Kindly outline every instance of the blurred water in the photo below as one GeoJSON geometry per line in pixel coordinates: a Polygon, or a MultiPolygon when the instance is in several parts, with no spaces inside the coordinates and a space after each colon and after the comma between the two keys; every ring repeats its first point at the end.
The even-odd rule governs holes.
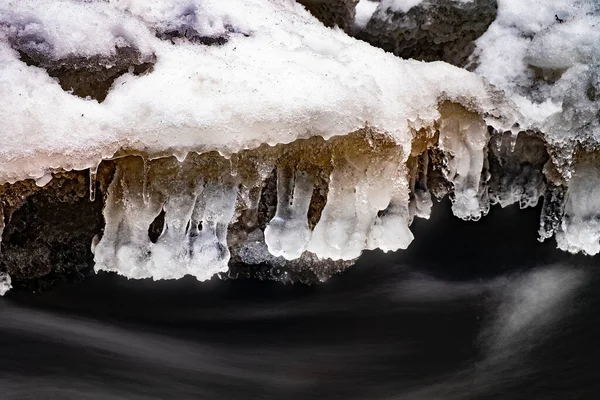
{"type": "Polygon", "coordinates": [[[42,294],[12,293],[0,301],[0,399],[361,399],[594,399],[600,394],[594,366],[599,355],[600,324],[596,320],[600,306],[600,279],[594,268],[595,259],[569,256],[553,250],[553,244],[538,244],[535,239],[536,211],[496,210],[482,223],[464,223],[449,217],[445,203],[437,209],[432,221],[415,223],[417,240],[407,252],[392,254],[368,253],[354,269],[321,285],[305,286],[241,280],[198,283],[191,279],[169,282],[129,281],[110,274],[98,274],[84,282],[42,294]]]}

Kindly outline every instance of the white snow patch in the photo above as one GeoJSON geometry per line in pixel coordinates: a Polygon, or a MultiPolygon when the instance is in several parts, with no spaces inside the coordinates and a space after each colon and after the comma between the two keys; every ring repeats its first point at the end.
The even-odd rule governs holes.
{"type": "Polygon", "coordinates": [[[524,117],[520,124],[523,129],[536,128],[546,133],[546,137],[551,143],[560,144],[573,137],[592,137],[600,142],[600,127],[589,119],[585,121],[571,116],[587,109],[591,115],[599,110],[600,102],[588,102],[585,97],[585,86],[600,63],[600,6],[596,1],[582,0],[569,1],[557,0],[498,0],[498,16],[486,33],[476,41],[477,49],[474,54],[478,64],[476,72],[504,91],[517,105],[524,117]]]}
{"type": "Polygon", "coordinates": [[[381,0],[381,9],[389,9],[393,11],[401,11],[405,13],[409,11],[412,8],[422,3],[425,0],[381,0]]]}
{"type": "Polygon", "coordinates": [[[356,7],[355,24],[358,28],[364,29],[371,18],[375,12],[380,3],[375,1],[369,0],[360,0],[356,7]]]}

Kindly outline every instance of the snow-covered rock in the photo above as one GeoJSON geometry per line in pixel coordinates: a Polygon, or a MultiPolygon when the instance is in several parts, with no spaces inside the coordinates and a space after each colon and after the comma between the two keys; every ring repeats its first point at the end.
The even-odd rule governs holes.
{"type": "Polygon", "coordinates": [[[5,270],[15,279],[42,275],[71,257],[69,251],[91,241],[96,270],[111,270],[132,278],[176,279],[189,274],[203,281],[228,270],[230,262],[274,266],[276,279],[322,279],[346,267],[366,249],[392,251],[408,247],[413,238],[409,227],[414,217],[428,218],[434,199],[450,194],[454,215],[470,221],[483,217],[492,204],[534,206],[543,195],[540,239],[556,235],[560,248],[594,254],[600,251],[600,226],[593,221],[597,146],[599,142],[598,5],[588,2],[497,0],[485,0],[361,1],[357,7],[355,32],[391,32],[393,51],[403,56],[468,64],[470,71],[445,63],[404,60],[345,34],[348,18],[354,18],[356,0],[335,2],[279,0],[114,0],[102,1],[7,0],[0,7],[0,194],[7,218],[6,238],[19,236],[18,220],[35,228],[36,240],[11,240],[4,243],[5,270]],[[63,220],[73,228],[48,236],[57,222],[52,195],[82,214],[78,221],[63,220]],[[54,254],[54,239],[76,244],[54,254]],[[98,226],[99,208],[103,208],[104,230],[98,226]],[[86,233],[73,237],[73,229],[86,233]]]}

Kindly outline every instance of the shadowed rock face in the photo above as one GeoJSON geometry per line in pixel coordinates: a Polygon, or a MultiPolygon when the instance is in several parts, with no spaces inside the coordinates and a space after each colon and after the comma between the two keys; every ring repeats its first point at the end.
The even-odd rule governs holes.
{"type": "Polygon", "coordinates": [[[50,76],[57,79],[63,90],[72,92],[73,95],[84,98],[89,97],[100,102],[104,101],[116,79],[126,73],[130,72],[137,76],[150,71],[156,60],[154,56],[144,56],[136,49],[129,47],[116,48],[116,54],[110,57],[100,56],[85,57],[81,56],[71,56],[64,59],[54,60],[36,51],[32,51],[25,46],[17,46],[22,61],[29,65],[44,68],[50,76]]]}
{"type": "MultiPolygon", "coordinates": [[[[89,199],[89,183],[87,170],[60,174],[56,174],[54,179],[44,187],[38,187],[30,180],[2,186],[0,190],[3,200],[6,225],[3,235],[0,269],[13,277],[13,286],[33,290],[44,290],[59,282],[70,281],[80,279],[92,270],[93,258],[90,248],[93,237],[103,229],[102,209],[103,203],[101,196],[97,196],[93,202],[89,199]]],[[[106,183],[112,173],[110,164],[106,163],[101,167],[97,183],[99,187],[106,187],[106,183]]]]}
{"type": "Polygon", "coordinates": [[[304,5],[307,9],[310,12],[326,26],[330,27],[337,26],[346,31],[350,30],[353,26],[355,14],[355,7],[359,0],[298,0],[298,2],[304,5]]]}
{"type": "Polygon", "coordinates": [[[515,137],[507,133],[494,135],[491,139],[489,145],[489,158],[491,178],[489,184],[491,201],[503,206],[518,202],[522,208],[536,206],[539,198],[545,190],[545,179],[542,170],[549,158],[544,141],[539,137],[531,133],[521,132],[515,137]]]}
{"type": "Polygon", "coordinates": [[[497,0],[475,0],[463,3],[453,0],[425,0],[418,5],[411,8],[406,12],[399,10],[395,11],[389,8],[385,9],[380,6],[371,19],[364,30],[355,33],[356,37],[366,41],[374,46],[381,48],[403,58],[410,58],[425,61],[444,61],[457,66],[465,66],[468,58],[474,49],[473,41],[483,34],[496,17],[497,11],[497,0]]]}

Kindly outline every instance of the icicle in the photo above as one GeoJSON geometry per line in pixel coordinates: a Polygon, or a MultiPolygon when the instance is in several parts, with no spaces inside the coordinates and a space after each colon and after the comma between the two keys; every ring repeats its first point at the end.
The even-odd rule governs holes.
{"type": "Polygon", "coordinates": [[[378,248],[385,252],[390,251],[395,251],[399,249],[406,249],[414,238],[412,233],[409,228],[409,211],[407,205],[407,200],[400,190],[391,200],[389,205],[376,220],[368,238],[367,249],[374,249],[378,248]]]}
{"type": "Polygon", "coordinates": [[[157,241],[152,247],[152,258],[153,264],[151,273],[154,279],[177,279],[183,277],[187,272],[191,254],[190,241],[190,228],[192,215],[196,200],[198,195],[194,189],[190,190],[182,187],[181,190],[173,191],[169,197],[163,208],[165,212],[164,226],[163,231],[157,241]]]}
{"type": "Polygon", "coordinates": [[[227,271],[230,254],[227,243],[227,229],[233,217],[237,195],[237,187],[221,182],[207,183],[202,193],[198,198],[191,218],[191,256],[188,273],[194,276],[200,281],[207,280],[217,273],[227,271]]]}
{"type": "Polygon", "coordinates": [[[445,152],[449,153],[448,170],[445,177],[454,184],[454,196],[452,208],[454,215],[460,218],[468,220],[479,219],[488,207],[480,202],[480,184],[486,156],[485,149],[488,139],[488,131],[485,123],[479,115],[469,112],[461,106],[447,102],[442,108],[441,112],[443,117],[440,126],[440,139],[439,146],[445,152]]]}
{"type": "Polygon", "coordinates": [[[148,204],[148,186],[150,167],[150,162],[144,157],[142,157],[143,163],[142,189],[142,197],[144,204],[148,204]]]}
{"type": "Polygon", "coordinates": [[[90,202],[94,202],[96,197],[97,174],[97,169],[98,171],[99,164],[95,165],[97,166],[91,167],[90,166],[89,173],[89,196],[90,202]]]}
{"type": "Polygon", "coordinates": [[[115,271],[132,278],[138,278],[152,277],[149,270],[150,254],[152,244],[148,236],[148,228],[161,211],[162,204],[154,192],[150,192],[147,201],[144,201],[142,193],[144,169],[143,161],[135,156],[119,161],[115,175],[109,187],[104,210],[104,215],[106,223],[103,236],[95,249],[96,270],[102,270],[115,271]]]}
{"type": "Polygon", "coordinates": [[[178,151],[174,151],[173,154],[179,163],[183,163],[186,159],[189,153],[187,152],[178,151]]]}
{"type": "MultiPolygon", "coordinates": [[[[0,272],[0,296],[4,296],[12,287],[11,282],[11,278],[9,274],[4,272],[0,272]]],[[[0,247],[2,242],[3,236],[3,232],[5,228],[5,219],[4,214],[3,203],[0,198],[0,247]]]]}
{"type": "Polygon", "coordinates": [[[560,227],[561,222],[564,211],[565,189],[563,186],[556,186],[549,182],[546,184],[546,190],[544,196],[540,218],[539,236],[538,240],[542,242],[550,238],[555,235],[560,227]]]}
{"type": "Polygon", "coordinates": [[[4,214],[3,203],[1,199],[0,200],[0,247],[2,242],[3,237],[3,233],[5,228],[5,218],[4,214]]]}
{"type": "Polygon", "coordinates": [[[52,173],[48,172],[41,177],[37,179],[36,180],[35,182],[36,186],[41,187],[43,187],[47,185],[53,178],[53,177],[52,173]]]}
{"type": "Polygon", "coordinates": [[[429,156],[427,151],[416,158],[415,164],[411,170],[410,182],[411,196],[409,207],[410,222],[412,222],[413,217],[416,216],[421,218],[428,219],[430,216],[433,205],[432,199],[427,184],[427,177],[429,162],[429,156]]]}
{"type": "MultiPolygon", "coordinates": [[[[388,207],[400,175],[404,176],[404,170],[399,175],[399,167],[400,155],[396,153],[391,158],[377,157],[371,154],[355,155],[347,154],[334,160],[335,167],[330,176],[329,188],[327,202],[321,214],[321,218],[314,229],[313,234],[308,246],[308,250],[322,258],[329,258],[335,260],[350,260],[358,257],[367,246],[367,241],[371,230],[375,224],[379,211],[383,210],[388,207]]],[[[408,198],[408,184],[405,179],[401,186],[404,191],[402,198],[407,206],[408,198]]]]}
{"type": "Polygon", "coordinates": [[[519,133],[518,130],[512,130],[510,131],[509,142],[509,146],[510,152],[514,152],[517,144],[518,134],[519,133]]]}
{"type": "Polygon", "coordinates": [[[230,175],[234,177],[238,175],[238,155],[236,154],[232,154],[229,160],[230,162],[230,175]]]}
{"type": "Polygon", "coordinates": [[[558,248],[572,253],[581,252],[590,255],[597,255],[600,251],[600,166],[598,162],[599,156],[589,155],[580,155],[580,159],[574,166],[574,171],[568,185],[563,216],[559,231],[555,234],[558,248]]]}
{"type": "Polygon", "coordinates": [[[281,256],[289,260],[298,259],[306,249],[311,236],[307,216],[313,191],[314,181],[313,176],[303,171],[294,171],[288,167],[279,167],[277,171],[277,192],[278,202],[275,216],[269,223],[264,232],[265,241],[271,254],[275,256],[281,256]]]}

